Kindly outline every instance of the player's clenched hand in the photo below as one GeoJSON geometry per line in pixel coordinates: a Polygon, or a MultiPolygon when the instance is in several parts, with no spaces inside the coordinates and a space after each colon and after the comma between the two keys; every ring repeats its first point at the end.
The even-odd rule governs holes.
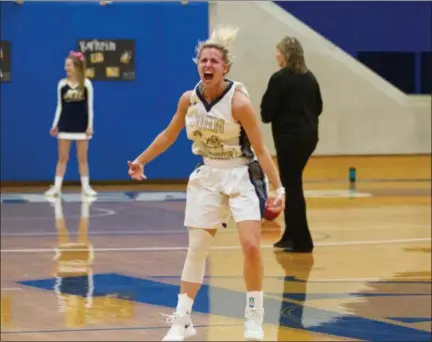
{"type": "Polygon", "coordinates": [[[143,165],[136,161],[130,162],[132,161],[128,161],[129,170],[128,173],[131,178],[135,180],[143,180],[147,178],[144,174],[144,165],[143,165]]]}
{"type": "Polygon", "coordinates": [[[283,187],[279,187],[281,188],[276,189],[276,195],[274,199],[271,204],[270,204],[273,209],[277,211],[283,211],[285,207],[285,190],[283,187]]]}

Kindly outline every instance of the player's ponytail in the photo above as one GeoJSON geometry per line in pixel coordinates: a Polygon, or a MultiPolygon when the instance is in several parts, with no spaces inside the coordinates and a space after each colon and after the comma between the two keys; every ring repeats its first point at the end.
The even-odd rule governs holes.
{"type": "Polygon", "coordinates": [[[232,26],[218,26],[212,33],[210,39],[206,42],[211,43],[219,44],[227,49],[230,49],[231,45],[237,36],[239,29],[238,27],[232,26]]]}

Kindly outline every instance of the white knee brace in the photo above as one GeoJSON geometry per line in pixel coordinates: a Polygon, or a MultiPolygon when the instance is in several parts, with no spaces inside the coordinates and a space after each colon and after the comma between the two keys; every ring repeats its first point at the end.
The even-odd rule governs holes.
{"type": "Polygon", "coordinates": [[[205,268],[207,255],[213,239],[212,235],[204,229],[194,229],[189,229],[189,245],[187,255],[182,274],[181,280],[183,281],[195,283],[202,283],[205,273],[205,268]]]}

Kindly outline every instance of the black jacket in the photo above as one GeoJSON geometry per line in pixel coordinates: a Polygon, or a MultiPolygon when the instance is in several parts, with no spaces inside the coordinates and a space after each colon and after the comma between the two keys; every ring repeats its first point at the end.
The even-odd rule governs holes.
{"type": "Polygon", "coordinates": [[[288,68],[283,68],[272,75],[269,81],[267,89],[262,99],[261,106],[261,115],[263,123],[271,123],[273,135],[275,142],[288,138],[294,138],[298,139],[309,138],[318,138],[318,118],[323,109],[323,104],[319,85],[313,73],[309,71],[307,73],[299,75],[292,72],[288,68]]]}

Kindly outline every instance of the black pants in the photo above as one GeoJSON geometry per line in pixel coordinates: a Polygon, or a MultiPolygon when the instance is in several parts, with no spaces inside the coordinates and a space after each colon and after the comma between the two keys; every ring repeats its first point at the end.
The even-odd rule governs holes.
{"type": "Polygon", "coordinates": [[[282,183],[286,190],[285,223],[285,230],[281,240],[292,243],[293,250],[313,250],[313,242],[307,221],[306,206],[303,189],[303,181],[302,179],[303,171],[310,157],[317,145],[318,140],[315,136],[310,138],[296,139],[284,139],[280,142],[275,142],[277,157],[280,173],[282,183]]]}

